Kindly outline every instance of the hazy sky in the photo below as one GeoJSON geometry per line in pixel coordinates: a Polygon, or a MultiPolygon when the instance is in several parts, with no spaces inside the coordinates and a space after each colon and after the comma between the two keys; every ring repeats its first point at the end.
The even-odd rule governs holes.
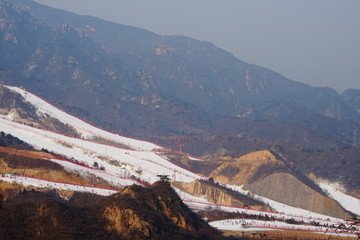
{"type": "Polygon", "coordinates": [[[36,0],[37,2],[64,9],[78,14],[95,16],[108,20],[120,23],[140,27],[164,35],[185,35],[196,39],[209,41],[222,48],[232,53],[241,60],[268,68],[278,72],[291,79],[317,86],[328,86],[340,91],[350,88],[360,89],[360,0],[194,0],[36,0]]]}

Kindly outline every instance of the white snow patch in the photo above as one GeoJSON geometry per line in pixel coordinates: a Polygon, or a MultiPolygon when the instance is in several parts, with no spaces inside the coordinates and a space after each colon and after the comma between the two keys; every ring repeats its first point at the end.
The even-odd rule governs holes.
{"type": "Polygon", "coordinates": [[[213,204],[206,199],[207,198],[201,197],[197,197],[180,190],[180,189],[177,188],[173,186],[172,187],[183,201],[187,203],[188,202],[197,202],[207,204],[213,204]]]}
{"type": "Polygon", "coordinates": [[[198,158],[191,156],[190,155],[189,159],[195,161],[205,161],[202,159],[198,158]]]}

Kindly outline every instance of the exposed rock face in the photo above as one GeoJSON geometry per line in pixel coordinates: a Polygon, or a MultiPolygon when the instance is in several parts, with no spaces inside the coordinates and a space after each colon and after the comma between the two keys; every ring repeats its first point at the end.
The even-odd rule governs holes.
{"type": "Polygon", "coordinates": [[[219,233],[186,207],[167,181],[153,184],[150,188],[145,188],[135,185],[125,188],[123,192],[107,197],[96,196],[88,194],[77,194],[70,200],[66,201],[51,193],[25,192],[3,203],[0,213],[0,239],[127,239],[131,240],[150,239],[224,239],[219,233]]]}
{"type": "Polygon", "coordinates": [[[54,196],[32,192],[24,192],[24,193],[13,199],[3,203],[2,208],[0,213],[1,217],[0,222],[0,238],[3,239],[80,239],[79,236],[83,234],[84,237],[89,237],[89,235],[85,235],[78,227],[82,227],[84,223],[90,224],[89,221],[83,221],[84,217],[78,215],[79,211],[60,199],[54,196]]]}
{"type": "Polygon", "coordinates": [[[251,208],[261,210],[272,210],[262,202],[253,199],[249,197],[239,193],[233,191],[212,183],[198,180],[190,183],[175,182],[171,183],[176,187],[192,195],[200,197],[200,196],[205,197],[208,201],[219,204],[223,205],[232,206],[247,207],[251,206],[251,208]]]}
{"type": "Polygon", "coordinates": [[[127,209],[122,209],[114,206],[112,207],[107,207],[104,212],[105,217],[109,220],[110,223],[108,227],[107,225],[107,230],[115,231],[119,233],[120,234],[125,231],[124,230],[124,229],[142,232],[142,233],[145,237],[149,237],[150,235],[150,224],[147,222],[142,220],[134,211],[127,209]]]}

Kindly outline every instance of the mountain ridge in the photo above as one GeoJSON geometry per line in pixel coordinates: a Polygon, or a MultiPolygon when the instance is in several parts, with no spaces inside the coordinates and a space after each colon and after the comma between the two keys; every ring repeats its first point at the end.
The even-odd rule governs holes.
{"type": "MultiPolygon", "coordinates": [[[[100,52],[100,56],[88,56],[85,50],[78,50],[82,55],[78,57],[68,53],[64,56],[52,55],[45,52],[49,51],[42,48],[36,50],[45,55],[49,62],[37,63],[36,57],[25,70],[25,75],[12,77],[6,76],[1,79],[5,82],[12,82],[19,86],[22,85],[81,117],[86,118],[98,125],[127,134],[134,134],[138,137],[138,125],[147,126],[149,121],[142,116],[141,111],[150,117],[150,125],[143,134],[158,135],[150,129],[156,129],[156,132],[166,135],[170,134],[200,135],[213,134],[205,127],[207,122],[219,122],[217,114],[224,114],[215,109],[228,112],[234,116],[253,119],[270,119],[265,115],[261,116],[257,112],[262,111],[260,105],[248,106],[250,102],[256,103],[256,97],[252,99],[246,92],[236,93],[236,89],[232,87],[219,89],[215,102],[215,93],[208,90],[204,91],[200,89],[207,86],[203,82],[216,78],[217,74],[211,76],[204,71],[205,78],[176,81],[172,81],[170,88],[165,85],[160,88],[160,83],[167,79],[167,74],[174,75],[176,79],[185,78],[189,74],[195,73],[202,68],[199,64],[191,69],[186,62],[180,64],[179,68],[186,67],[178,73],[175,71],[168,73],[156,69],[169,69],[173,68],[170,62],[174,62],[176,67],[178,57],[158,56],[153,52],[158,48],[151,45],[150,59],[145,53],[144,61],[137,57],[133,59],[125,58],[121,61],[122,65],[108,66],[108,61],[102,61],[105,65],[100,69],[95,66],[94,71],[85,73],[83,69],[92,69],[88,66],[92,61],[89,57],[94,59],[103,58],[106,54],[101,46],[96,42],[97,47],[91,47],[92,51],[97,48],[100,52]],[[242,101],[243,108],[234,106],[226,110],[223,106],[232,106],[227,101],[234,102],[242,101]],[[105,122],[97,117],[99,114],[109,116],[116,121],[110,122],[105,122]],[[76,59],[84,55],[87,63],[81,63],[76,59]],[[150,65],[150,60],[159,61],[159,65],[150,65]],[[54,75],[60,68],[62,73],[60,77],[54,75]],[[162,121],[161,125],[156,122],[165,117],[169,121],[162,121]],[[99,82],[99,78],[109,79],[105,83],[99,82]],[[36,70],[40,64],[48,67],[36,70]],[[125,114],[132,120],[124,119],[121,115],[125,114]],[[178,120],[170,114],[179,114],[178,120]],[[77,95],[75,91],[82,92],[82,96],[77,95]],[[188,89],[183,87],[188,86],[195,86],[188,89]],[[210,99],[206,94],[213,95],[210,99]],[[74,87],[64,87],[69,84],[74,87]],[[171,125],[165,122],[177,123],[171,125]],[[189,125],[184,128],[180,125],[189,125]],[[141,67],[137,70],[134,66],[141,67]],[[133,123],[139,122],[137,126],[133,123]],[[150,69],[155,68],[155,72],[150,69]],[[100,106],[110,106],[105,108],[100,106]],[[190,126],[190,121],[194,127],[190,126]],[[130,107],[134,110],[129,111],[130,107]],[[50,92],[58,95],[50,94],[50,92]]],[[[78,39],[76,44],[80,44],[86,37],[80,30],[71,30],[78,39]]],[[[252,81],[251,72],[243,70],[239,77],[246,79],[240,81],[252,81]]],[[[340,112],[334,114],[330,108],[328,115],[332,117],[341,116],[340,112]]],[[[177,52],[187,61],[191,58],[181,55],[182,50],[177,52]]],[[[52,29],[64,29],[64,24],[62,24],[52,29]]],[[[191,40],[191,44],[195,43],[201,46],[202,42],[191,40]]],[[[240,62],[232,56],[231,62],[240,62]]],[[[310,87],[296,82],[294,91],[297,85],[310,87]]],[[[19,1],[26,5],[30,1],[19,1]]],[[[261,78],[262,70],[256,75],[261,78]]],[[[313,101],[305,106],[312,107],[313,101]]],[[[275,110],[278,115],[284,111],[275,110]]],[[[188,38],[182,37],[180,43],[188,38]]],[[[70,25],[65,25],[67,29],[71,29],[70,25]]],[[[279,89],[277,95],[284,91],[279,89]]],[[[188,45],[183,51],[190,49],[188,45]]],[[[331,100],[335,104],[339,100],[331,100]]],[[[231,68],[227,67],[228,71],[232,72],[231,68]]],[[[173,35],[170,39],[177,39],[173,35]]],[[[98,65],[103,63],[94,61],[98,65]]],[[[263,68],[252,66],[257,69],[263,68]]],[[[305,124],[306,129],[310,126],[305,124]]],[[[198,58],[202,60],[209,58],[198,58]]],[[[223,75],[224,79],[229,78],[223,75]]],[[[291,95],[290,91],[287,95],[291,95]]],[[[200,50],[205,53],[205,50],[200,50]]]]}

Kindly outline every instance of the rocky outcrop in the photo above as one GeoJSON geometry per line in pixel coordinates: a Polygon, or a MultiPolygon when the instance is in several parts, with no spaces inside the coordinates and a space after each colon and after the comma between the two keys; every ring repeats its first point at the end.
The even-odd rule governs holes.
{"type": "Polygon", "coordinates": [[[141,232],[144,236],[148,238],[150,235],[150,230],[151,228],[150,223],[147,222],[142,220],[135,212],[129,209],[122,209],[118,207],[112,206],[113,207],[108,207],[105,209],[104,214],[105,218],[109,220],[110,224],[107,226],[107,230],[118,232],[120,234],[128,231],[130,231],[128,230],[141,232]]]}
{"type": "Polygon", "coordinates": [[[0,239],[105,239],[136,240],[149,239],[158,240],[173,239],[177,240],[182,239],[224,239],[219,233],[186,207],[168,182],[158,182],[147,188],[135,185],[126,188],[120,193],[108,197],[96,196],[89,194],[77,193],[68,201],[62,199],[55,193],[42,193],[34,191],[26,191],[11,199],[4,202],[0,212],[0,239]]]}

